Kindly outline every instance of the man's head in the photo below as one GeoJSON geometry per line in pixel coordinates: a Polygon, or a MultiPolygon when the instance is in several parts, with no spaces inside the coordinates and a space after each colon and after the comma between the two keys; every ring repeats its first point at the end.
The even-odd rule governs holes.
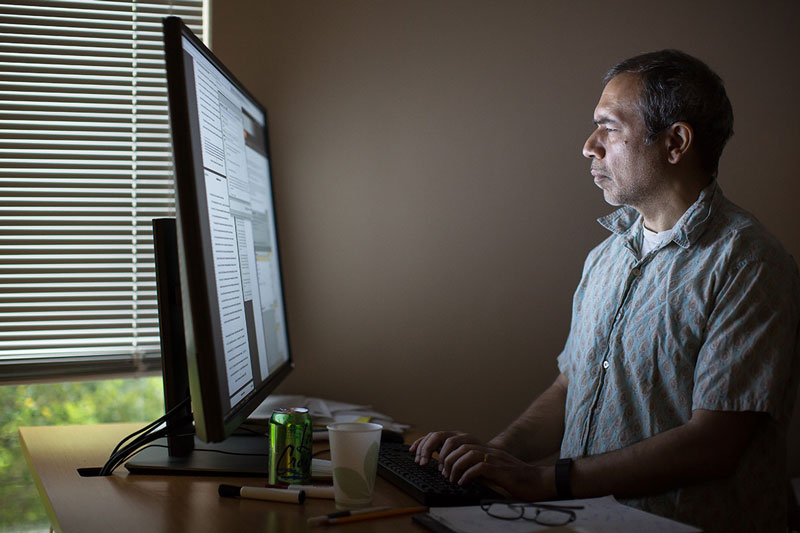
{"type": "Polygon", "coordinates": [[[648,132],[647,142],[653,142],[660,133],[676,122],[685,122],[692,126],[695,146],[704,172],[711,176],[716,176],[720,157],[726,143],[733,133],[733,111],[722,81],[705,63],[685,53],[675,50],[664,50],[656,52],[642,54],[620,62],[609,70],[604,79],[606,84],[620,74],[628,73],[637,75],[642,83],[639,98],[639,109],[648,132]]]}
{"type": "Polygon", "coordinates": [[[606,76],[604,90],[594,112],[594,121],[597,127],[584,144],[583,155],[592,160],[591,168],[595,183],[603,190],[606,201],[613,205],[629,205],[640,211],[650,223],[671,221],[695,200],[699,191],[716,173],[719,158],[725,143],[732,133],[732,111],[720,79],[703,63],[681,52],[666,50],[631,58],[613,67],[606,76]]]}

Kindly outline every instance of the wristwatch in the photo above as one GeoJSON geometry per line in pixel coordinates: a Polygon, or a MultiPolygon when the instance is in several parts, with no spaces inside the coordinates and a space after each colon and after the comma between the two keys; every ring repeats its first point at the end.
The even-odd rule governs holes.
{"type": "Polygon", "coordinates": [[[573,499],[570,478],[570,473],[573,460],[570,458],[561,458],[556,461],[555,468],[555,482],[557,494],[557,498],[560,500],[573,499]]]}

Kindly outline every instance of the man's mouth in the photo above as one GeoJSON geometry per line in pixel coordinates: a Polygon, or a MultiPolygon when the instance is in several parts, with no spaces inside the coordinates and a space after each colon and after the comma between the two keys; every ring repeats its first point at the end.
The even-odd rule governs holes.
{"type": "Polygon", "coordinates": [[[606,179],[610,179],[608,172],[604,169],[592,167],[590,170],[591,175],[594,177],[595,181],[606,179]]]}

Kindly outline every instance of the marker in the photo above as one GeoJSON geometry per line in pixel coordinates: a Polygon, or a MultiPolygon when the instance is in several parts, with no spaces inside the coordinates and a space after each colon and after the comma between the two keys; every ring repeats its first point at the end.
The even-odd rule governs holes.
{"type": "Polygon", "coordinates": [[[315,526],[329,523],[329,520],[362,514],[388,510],[391,507],[385,506],[381,506],[379,507],[373,507],[361,509],[341,511],[325,515],[308,518],[307,523],[308,526],[315,526]]]}
{"type": "Polygon", "coordinates": [[[304,491],[300,490],[276,488],[254,487],[243,486],[243,487],[224,484],[220,484],[218,490],[219,495],[223,497],[241,498],[262,500],[291,503],[302,503],[305,499],[306,495],[304,491]]]}
{"type": "Polygon", "coordinates": [[[313,498],[334,499],[334,486],[304,485],[293,484],[289,485],[283,484],[267,484],[266,487],[269,488],[300,490],[305,492],[307,498],[313,498]]]}

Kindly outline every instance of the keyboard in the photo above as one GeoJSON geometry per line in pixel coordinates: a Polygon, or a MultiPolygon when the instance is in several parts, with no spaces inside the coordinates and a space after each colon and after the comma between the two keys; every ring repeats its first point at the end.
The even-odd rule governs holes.
{"type": "Polygon", "coordinates": [[[443,507],[477,505],[483,499],[503,499],[502,495],[477,482],[462,486],[449,482],[438,470],[438,462],[432,458],[428,465],[423,467],[414,462],[415,455],[409,451],[409,446],[397,443],[382,442],[378,460],[378,474],[382,477],[402,490],[422,504],[429,507],[443,507]]]}

